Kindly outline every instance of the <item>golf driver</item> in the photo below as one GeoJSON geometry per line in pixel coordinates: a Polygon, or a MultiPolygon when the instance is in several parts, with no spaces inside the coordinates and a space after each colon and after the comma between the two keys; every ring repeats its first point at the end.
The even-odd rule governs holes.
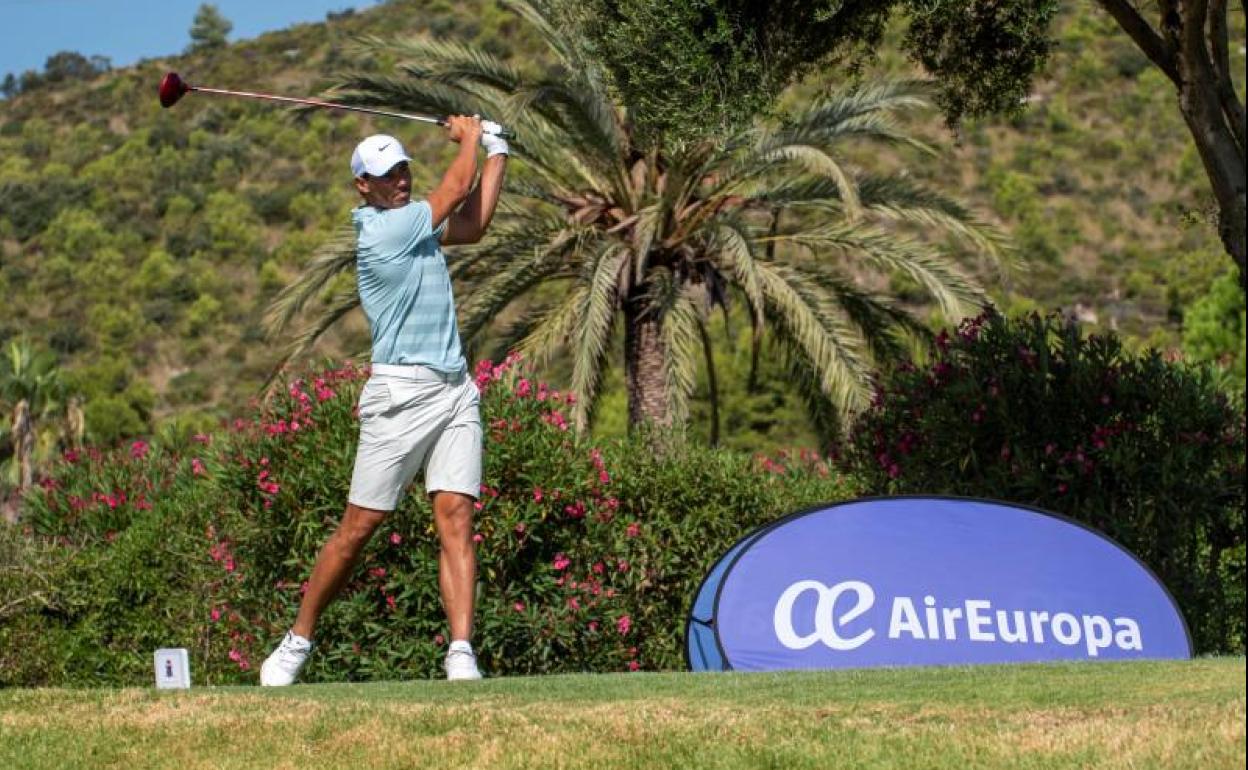
{"type": "MultiPolygon", "coordinates": [[[[422,115],[401,113],[335,103],[318,100],[195,86],[183,81],[176,72],[168,72],[163,77],[159,85],[159,99],[163,108],[171,107],[190,91],[268,100],[339,110],[344,110],[446,126],[446,119],[422,115]]],[[[482,120],[482,126],[484,133],[498,136],[505,139],[514,139],[514,132],[492,121],[482,120]]]]}

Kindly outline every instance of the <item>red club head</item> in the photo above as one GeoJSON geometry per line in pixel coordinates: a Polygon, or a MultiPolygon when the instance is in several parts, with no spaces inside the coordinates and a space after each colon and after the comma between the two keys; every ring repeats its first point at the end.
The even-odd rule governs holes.
{"type": "Polygon", "coordinates": [[[186,83],[182,81],[178,74],[174,72],[169,72],[162,77],[159,87],[159,99],[162,107],[167,108],[175,104],[190,88],[186,83]]]}

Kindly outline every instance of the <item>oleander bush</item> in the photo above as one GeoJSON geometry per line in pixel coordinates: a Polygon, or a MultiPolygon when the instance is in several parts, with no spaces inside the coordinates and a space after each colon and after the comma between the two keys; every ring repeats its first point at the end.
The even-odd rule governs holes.
{"type": "Polygon", "coordinates": [[[1165,360],[1157,351],[1129,354],[1114,335],[1083,336],[1078,326],[1055,315],[1033,315],[1018,320],[987,315],[964,322],[953,335],[941,333],[933,359],[923,366],[905,365],[881,377],[872,406],[859,418],[840,465],[876,494],[922,493],[984,497],[1023,503],[1068,515],[1112,537],[1147,563],[1169,589],[1184,612],[1199,652],[1244,652],[1244,584],[1245,422],[1243,408],[1220,391],[1207,369],[1165,360]]]}
{"type": "MultiPolygon", "coordinates": [[[[22,527],[0,529],[0,685],[143,684],[151,678],[151,650],[179,645],[190,649],[195,683],[254,683],[256,667],[292,621],[312,562],[344,509],[356,439],[355,401],[367,371],[349,365],[294,381],[284,393],[216,435],[197,435],[178,453],[137,441],[110,452],[69,453],[28,500],[22,527]]],[[[535,381],[514,360],[477,369],[486,442],[484,480],[476,520],[479,583],[476,642],[484,669],[493,675],[681,668],[684,616],[705,571],[736,540],[754,527],[801,507],[852,497],[853,487],[810,453],[772,459],[696,447],[672,437],[666,443],[638,437],[597,448],[576,436],[565,420],[569,398],[535,381]]],[[[307,682],[438,676],[447,639],[437,587],[437,542],[420,478],[400,507],[380,528],[354,578],[317,628],[319,649],[305,675],[307,682]]]]}

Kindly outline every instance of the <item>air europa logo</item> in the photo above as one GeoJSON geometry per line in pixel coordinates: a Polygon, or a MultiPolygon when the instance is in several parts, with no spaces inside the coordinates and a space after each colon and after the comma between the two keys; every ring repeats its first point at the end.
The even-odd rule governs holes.
{"type": "Polygon", "coordinates": [[[1191,656],[1191,642],[1183,618],[1169,593],[1143,563],[1104,535],[1060,515],[1000,502],[960,498],[898,497],[854,500],[799,512],[743,536],[710,569],[691,606],[685,648],[694,670],[760,670],[1008,663],[1073,660],[1185,659],[1191,656]]]}
{"type": "MultiPolygon", "coordinates": [[[[1048,638],[1067,646],[1084,645],[1088,656],[1097,657],[1112,645],[1123,651],[1144,651],[1139,622],[1129,617],[1108,617],[1098,614],[1076,614],[1041,610],[995,609],[990,600],[968,599],[955,606],[938,606],[935,596],[927,595],[921,601],[921,611],[912,597],[896,596],[892,601],[886,638],[936,642],[966,640],[973,642],[1015,644],[1044,644],[1048,638]]],[[[862,581],[844,581],[829,587],[816,580],[800,580],[790,585],[779,597],[773,613],[773,627],[778,642],[792,650],[803,650],[819,642],[838,652],[853,650],[869,642],[875,635],[875,628],[866,628],[853,635],[843,635],[839,629],[848,626],[874,606],[877,595],[871,585],[862,581]],[[813,613],[813,631],[804,635],[795,630],[794,608],[799,598],[808,591],[818,596],[813,613]],[[844,613],[836,615],[838,600],[846,596],[844,613]]]]}

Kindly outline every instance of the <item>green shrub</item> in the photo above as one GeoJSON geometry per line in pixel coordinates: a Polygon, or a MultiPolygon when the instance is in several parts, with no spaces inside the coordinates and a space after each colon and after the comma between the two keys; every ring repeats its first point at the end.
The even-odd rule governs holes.
{"type": "Polygon", "coordinates": [[[965,322],[953,337],[942,332],[933,363],[922,368],[907,365],[883,377],[871,408],[858,421],[842,462],[874,492],[966,495],[1012,501],[1066,514],[1109,535],[1148,563],[1175,596],[1186,616],[1198,650],[1244,652],[1244,413],[1216,389],[1206,372],[1163,360],[1157,352],[1130,356],[1114,336],[1083,336],[1076,325],[1034,315],[1014,321],[991,315],[965,322]]]}
{"type": "MultiPolygon", "coordinates": [[[[49,548],[62,569],[44,600],[0,627],[0,648],[31,642],[35,659],[20,669],[0,669],[0,684],[141,684],[150,676],[150,650],[171,644],[190,648],[196,683],[253,682],[260,661],[292,621],[314,558],[344,509],[357,433],[354,405],[365,372],[350,366],[295,382],[252,420],[236,420],[226,434],[192,439],[191,448],[174,455],[136,441],[109,454],[72,454],[27,502],[30,547],[49,548]]],[[[853,491],[811,455],[773,460],[673,443],[657,454],[639,437],[596,448],[576,436],[566,424],[567,397],[527,378],[514,364],[486,364],[477,371],[486,437],[484,480],[476,521],[479,584],[476,637],[483,665],[494,675],[683,668],[682,637],[686,608],[710,564],[748,530],[801,507],[846,498],[853,491]]],[[[319,650],[305,675],[309,681],[438,676],[447,634],[437,586],[438,545],[420,478],[397,511],[386,520],[340,599],[327,610],[318,629],[319,650]]]]}

